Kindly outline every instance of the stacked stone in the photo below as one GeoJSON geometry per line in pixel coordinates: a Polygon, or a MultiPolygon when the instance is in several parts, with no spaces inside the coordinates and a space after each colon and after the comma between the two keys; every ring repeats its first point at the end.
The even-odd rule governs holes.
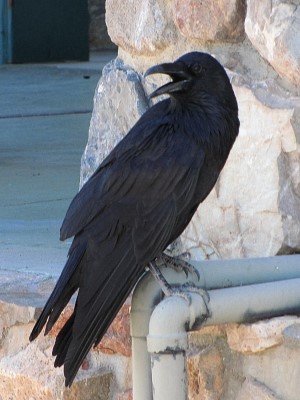
{"type": "Polygon", "coordinates": [[[82,183],[91,174],[104,157],[149,106],[146,95],[157,80],[145,82],[141,75],[148,66],[161,62],[173,60],[182,54],[192,50],[206,51],[211,53],[224,64],[232,81],[239,105],[241,126],[240,133],[226,166],[213,192],[200,208],[182,237],[184,249],[190,251],[194,259],[200,259],[266,256],[300,251],[300,168],[299,151],[300,129],[300,5],[294,1],[248,0],[223,0],[218,2],[189,0],[156,1],[152,0],[136,1],[106,0],[106,19],[109,35],[119,49],[119,57],[105,68],[95,94],[95,105],[90,127],[89,139],[82,161],[82,183]]]}

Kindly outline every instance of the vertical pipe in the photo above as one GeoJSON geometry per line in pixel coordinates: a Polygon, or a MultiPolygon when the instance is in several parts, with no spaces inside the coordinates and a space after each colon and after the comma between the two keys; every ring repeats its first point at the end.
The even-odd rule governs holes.
{"type": "Polygon", "coordinates": [[[153,353],[151,357],[153,393],[153,400],[166,400],[170,399],[175,400],[187,400],[187,388],[185,364],[185,353],[181,351],[176,353],[169,353],[159,354],[153,353]]]}
{"type": "Polygon", "coordinates": [[[147,346],[146,337],[140,337],[132,336],[132,360],[133,382],[133,400],[152,400],[152,386],[151,377],[150,358],[150,354],[148,353],[147,346]]]}
{"type": "Polygon", "coordinates": [[[164,400],[168,399],[177,400],[186,400],[188,391],[187,388],[185,364],[185,355],[188,345],[187,331],[191,329],[197,319],[201,319],[207,310],[203,298],[197,294],[189,293],[191,303],[189,304],[187,300],[178,296],[167,297],[157,305],[152,314],[149,326],[149,334],[147,338],[148,350],[151,354],[152,383],[153,387],[153,400],[164,400]]]}

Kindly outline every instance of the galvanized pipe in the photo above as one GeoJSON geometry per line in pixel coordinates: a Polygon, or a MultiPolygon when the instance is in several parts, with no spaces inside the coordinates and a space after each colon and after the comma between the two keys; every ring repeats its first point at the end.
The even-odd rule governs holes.
{"type": "MultiPolygon", "coordinates": [[[[189,280],[207,289],[234,286],[243,286],[209,291],[211,299],[209,306],[212,316],[204,322],[205,325],[229,322],[243,322],[258,318],[269,317],[299,311],[300,299],[300,283],[298,279],[293,280],[289,278],[300,278],[300,256],[280,256],[268,258],[198,262],[194,264],[201,274],[200,283],[193,274],[189,276],[189,280]],[[282,283],[251,285],[256,282],[272,282],[286,279],[282,283]]],[[[133,294],[131,314],[131,326],[133,349],[133,400],[153,400],[152,391],[150,357],[147,351],[146,337],[148,333],[150,316],[160,299],[161,291],[150,274],[145,274],[138,284],[133,294]]],[[[185,275],[176,273],[168,269],[162,269],[166,279],[172,284],[181,284],[186,282],[185,275]]],[[[154,382],[160,377],[159,364],[156,364],[153,373],[154,382]]],[[[177,306],[168,311],[167,315],[177,315],[177,306]]],[[[174,354],[169,354],[162,363],[167,362],[167,357],[170,361],[174,360],[174,354]]],[[[169,325],[168,319],[164,319],[163,326],[169,325]]],[[[196,317],[193,328],[199,326],[196,317]]],[[[184,345],[178,353],[184,355],[184,345]]],[[[153,351],[154,360],[159,352],[153,351]]],[[[191,294],[194,304],[195,295],[191,294]]],[[[200,318],[203,311],[198,311],[200,318]]],[[[178,356],[177,360],[182,359],[181,355],[178,356]]],[[[178,370],[182,370],[182,363],[178,370]]],[[[161,304],[169,300],[165,299],[161,304]]],[[[184,300],[179,298],[179,302],[184,300]]],[[[169,370],[165,366],[164,370],[169,370]]]]}
{"type": "Polygon", "coordinates": [[[300,277],[300,255],[290,255],[286,256],[279,256],[260,258],[250,258],[231,260],[216,260],[200,262],[196,261],[190,262],[196,267],[200,274],[200,282],[197,283],[194,276],[189,276],[189,281],[191,278],[197,284],[208,289],[220,288],[236,286],[241,286],[259,283],[283,280],[300,277]]]}
{"type": "Polygon", "coordinates": [[[177,296],[172,296],[165,299],[156,306],[150,319],[149,334],[147,338],[148,350],[151,354],[153,400],[163,400],[167,399],[178,400],[187,400],[187,381],[185,371],[185,353],[188,347],[187,331],[205,325],[212,325],[231,322],[248,322],[254,319],[269,317],[285,314],[300,313],[300,278],[283,281],[223,289],[217,289],[209,291],[210,298],[209,307],[210,315],[204,322],[203,318],[206,309],[202,296],[190,292],[191,303],[177,296]]]}
{"type": "Polygon", "coordinates": [[[154,310],[150,319],[149,334],[147,337],[147,345],[148,351],[151,355],[153,398],[155,400],[163,400],[167,399],[178,400],[186,399],[187,395],[187,386],[185,366],[185,354],[188,344],[187,332],[195,324],[198,317],[206,312],[206,307],[202,297],[197,294],[189,293],[191,301],[189,305],[187,300],[178,296],[171,296],[166,298],[158,304],[154,310]]]}

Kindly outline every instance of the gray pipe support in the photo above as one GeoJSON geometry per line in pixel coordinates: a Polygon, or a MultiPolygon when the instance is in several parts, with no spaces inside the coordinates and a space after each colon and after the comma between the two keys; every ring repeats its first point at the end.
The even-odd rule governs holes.
{"type": "MultiPolygon", "coordinates": [[[[211,298],[209,305],[211,317],[205,321],[203,325],[208,325],[229,322],[243,322],[255,319],[290,313],[299,312],[300,298],[300,280],[290,278],[300,278],[300,255],[295,255],[266,258],[199,262],[194,263],[200,274],[200,283],[194,275],[189,275],[188,280],[206,289],[217,288],[223,288],[216,290],[208,290],[211,298]]],[[[150,338],[149,347],[153,353],[152,360],[157,354],[150,337],[157,336],[157,331],[149,333],[149,321],[155,307],[161,299],[161,290],[150,274],[145,274],[136,286],[132,299],[131,312],[131,326],[133,357],[133,400],[152,400],[151,365],[148,351],[146,337],[148,333],[150,338]]],[[[187,280],[184,273],[177,273],[171,269],[162,268],[163,273],[170,284],[184,284],[187,280]]],[[[194,324],[193,329],[199,326],[198,319],[189,314],[189,325],[194,324]]],[[[156,368],[160,363],[156,363],[153,373],[154,381],[159,377],[160,373],[156,368]]],[[[177,361],[183,356],[184,348],[179,346],[179,351],[177,361]]],[[[168,313],[176,316],[177,309],[168,313]]],[[[168,357],[174,359],[174,355],[169,352],[168,357]]],[[[165,299],[160,304],[170,300],[165,299]]],[[[168,319],[163,324],[168,325],[168,319]]],[[[180,303],[185,301],[179,298],[180,303]]],[[[182,338],[180,343],[185,343],[182,338]]],[[[192,299],[196,296],[192,293],[192,299]]]]}

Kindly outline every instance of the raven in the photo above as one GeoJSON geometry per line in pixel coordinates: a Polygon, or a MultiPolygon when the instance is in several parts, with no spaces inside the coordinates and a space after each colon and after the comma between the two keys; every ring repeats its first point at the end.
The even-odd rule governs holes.
{"type": "Polygon", "coordinates": [[[171,81],[152,92],[151,97],[170,95],[146,111],[128,133],[104,160],[71,202],[60,231],[61,241],[74,236],[65,266],[57,283],[31,333],[30,340],[34,340],[46,324],[45,335],[49,332],[74,293],[78,290],[74,311],[57,336],[53,351],[56,366],[64,365],[65,383],[67,387],[71,385],[79,368],[91,347],[98,344],[121,307],[147,266],[153,263],[163,252],[185,229],[199,205],[211,191],[224,165],[239,131],[238,107],[235,96],[227,74],[219,62],[209,54],[195,51],[182,56],[172,63],[159,64],[147,70],[145,76],[158,73],[170,75],[171,81]]]}

